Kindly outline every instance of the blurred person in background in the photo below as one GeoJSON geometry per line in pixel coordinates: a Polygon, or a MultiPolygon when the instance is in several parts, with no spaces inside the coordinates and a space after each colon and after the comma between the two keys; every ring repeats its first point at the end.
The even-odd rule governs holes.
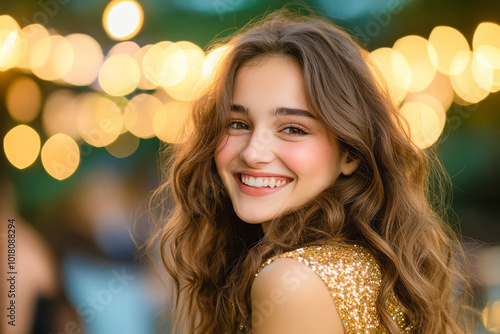
{"type": "MultiPolygon", "coordinates": [[[[140,215],[141,210],[140,205],[146,197],[144,187],[122,173],[119,166],[99,163],[85,172],[83,177],[75,182],[53,208],[44,214],[44,219],[47,223],[44,231],[51,235],[50,239],[57,250],[58,258],[63,276],[64,287],[69,299],[82,318],[84,333],[97,334],[119,333],[124,334],[154,334],[157,323],[156,314],[160,308],[159,303],[165,299],[165,295],[155,276],[148,269],[142,267],[135,257],[136,244],[133,239],[135,235],[140,240],[144,229],[146,234],[148,227],[140,215]],[[134,223],[137,234],[131,235],[134,223]]],[[[167,323],[161,332],[168,333],[169,328],[167,323]]]]}
{"type": "Polygon", "coordinates": [[[17,210],[15,189],[7,179],[4,162],[2,160],[0,175],[0,260],[1,275],[0,286],[1,333],[12,334],[77,333],[82,327],[82,320],[66,297],[62,284],[62,278],[53,249],[42,235],[29,223],[24,220],[17,210]],[[9,269],[8,262],[8,219],[14,219],[15,233],[15,251],[14,270],[9,269]],[[12,271],[16,272],[14,281],[15,291],[9,298],[10,283],[6,279],[12,276],[7,273],[12,271]],[[15,304],[15,319],[8,317],[9,313],[8,309],[12,300],[15,304]],[[13,319],[15,326],[9,324],[13,319]]]}

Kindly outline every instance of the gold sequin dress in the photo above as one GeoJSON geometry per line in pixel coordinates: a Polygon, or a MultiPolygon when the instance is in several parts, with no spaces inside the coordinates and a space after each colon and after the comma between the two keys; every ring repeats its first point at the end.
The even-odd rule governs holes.
{"type": "MultiPolygon", "coordinates": [[[[289,258],[297,260],[310,268],[323,280],[331,294],[344,325],[346,333],[386,333],[381,326],[376,308],[376,304],[381,282],[381,273],[378,265],[374,258],[365,248],[358,245],[338,244],[334,245],[311,246],[284,253],[269,259],[262,265],[258,272],[267,265],[279,258],[289,258]]],[[[410,333],[412,329],[408,324],[396,297],[393,293],[387,303],[388,310],[401,329],[401,333],[410,333]]]]}

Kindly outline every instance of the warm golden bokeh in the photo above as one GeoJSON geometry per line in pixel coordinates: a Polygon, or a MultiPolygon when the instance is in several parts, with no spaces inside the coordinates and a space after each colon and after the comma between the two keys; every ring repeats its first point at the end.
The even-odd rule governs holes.
{"type": "Polygon", "coordinates": [[[89,144],[96,147],[102,147],[111,144],[122,132],[123,124],[121,108],[114,102],[107,98],[95,93],[85,93],[79,97],[78,106],[77,127],[82,138],[89,144]]]}
{"type": "Polygon", "coordinates": [[[410,68],[404,56],[394,49],[384,47],[375,50],[370,53],[370,58],[377,67],[374,69],[375,77],[379,79],[383,89],[385,85],[395,105],[399,105],[405,98],[408,93],[412,80],[412,76],[410,68]]]}
{"type": "Polygon", "coordinates": [[[19,77],[12,81],[9,86],[6,93],[6,107],[11,117],[15,120],[22,123],[28,123],[33,121],[38,115],[40,111],[42,102],[42,96],[41,91],[37,83],[31,78],[23,76],[24,77],[19,77]]]}
{"type": "Polygon", "coordinates": [[[408,123],[408,131],[414,144],[420,148],[424,149],[434,144],[439,138],[444,128],[446,117],[445,113],[438,101],[431,97],[421,95],[419,101],[411,101],[405,102],[401,108],[401,113],[408,123]],[[429,104],[428,101],[434,101],[429,104]]]}
{"type": "Polygon", "coordinates": [[[172,86],[182,81],[186,75],[188,70],[188,60],[185,53],[183,51],[177,44],[169,41],[165,41],[156,44],[149,48],[143,58],[142,65],[142,69],[145,76],[152,84],[159,86],[172,86]]]}
{"type": "Polygon", "coordinates": [[[129,132],[125,132],[118,137],[114,142],[109,145],[105,146],[105,149],[112,155],[117,158],[124,158],[129,156],[133,154],[138,148],[140,143],[140,139],[129,132]]]}
{"type": "Polygon", "coordinates": [[[483,324],[486,329],[491,333],[500,333],[500,300],[489,304],[484,308],[482,315],[483,324]]]}
{"type": "Polygon", "coordinates": [[[431,84],[427,88],[422,91],[414,93],[410,93],[407,97],[408,101],[416,100],[420,100],[420,96],[429,96],[433,98],[438,101],[441,105],[442,109],[446,111],[450,108],[453,102],[454,98],[454,92],[449,76],[446,75],[440,72],[437,72],[435,77],[431,84]]]}
{"type": "Polygon", "coordinates": [[[230,48],[229,46],[225,45],[218,47],[209,52],[205,59],[203,64],[201,73],[204,78],[205,79],[209,78],[216,69],[218,65],[226,55],[230,48]]]}
{"type": "Polygon", "coordinates": [[[437,55],[427,40],[422,37],[414,35],[411,35],[398,39],[395,43],[393,47],[395,50],[400,52],[406,59],[409,65],[411,73],[411,83],[409,89],[412,92],[417,92],[423,90],[428,87],[434,78],[437,70],[433,64],[437,62],[437,55]]]}
{"type": "Polygon", "coordinates": [[[121,54],[125,54],[134,57],[135,53],[139,51],[140,49],[139,45],[136,43],[132,41],[124,41],[126,42],[121,42],[116,44],[109,50],[107,54],[107,58],[109,58],[115,55],[121,54]]]}
{"type": "Polygon", "coordinates": [[[41,150],[41,159],[43,166],[49,175],[58,180],[64,180],[73,174],[76,170],[80,162],[80,152],[78,144],[70,137],[64,134],[59,133],[49,138],[44,144],[41,150]]]}
{"type": "Polygon", "coordinates": [[[490,45],[482,45],[477,48],[474,52],[475,57],[474,57],[472,66],[473,68],[473,73],[475,77],[477,82],[483,82],[483,86],[485,85],[490,87],[490,92],[496,92],[500,90],[500,49],[490,45]]]}
{"type": "Polygon", "coordinates": [[[139,49],[133,56],[139,66],[141,70],[141,77],[138,86],[139,89],[150,90],[155,89],[158,87],[157,85],[152,83],[148,80],[144,74],[143,67],[143,62],[144,56],[149,50],[153,45],[152,44],[148,44],[139,49]]]}
{"type": "Polygon", "coordinates": [[[50,36],[46,28],[39,24],[30,24],[22,29],[23,33],[26,38],[26,51],[20,61],[17,65],[17,67],[27,70],[31,69],[30,59],[33,52],[33,49],[37,42],[50,36]]]}
{"type": "Polygon", "coordinates": [[[454,58],[459,52],[470,51],[469,44],[463,35],[457,30],[451,27],[445,26],[437,26],[432,31],[429,37],[429,42],[432,47],[431,53],[436,52],[438,58],[430,57],[433,64],[439,72],[449,75],[452,74],[458,74],[465,68],[461,69],[456,67],[452,69],[451,65],[454,58]]]}
{"type": "Polygon", "coordinates": [[[153,125],[156,136],[161,140],[168,143],[181,143],[189,136],[193,129],[190,125],[191,103],[176,101],[166,102],[164,110],[163,110],[155,114],[153,125]]]}
{"type": "Polygon", "coordinates": [[[484,45],[489,45],[494,47],[500,49],[500,38],[499,40],[500,32],[500,25],[492,22],[483,22],[479,24],[474,33],[472,45],[474,51],[480,47],[484,45]]]}
{"type": "Polygon", "coordinates": [[[3,140],[3,146],[6,157],[12,165],[19,169],[23,169],[33,164],[37,158],[40,151],[40,146],[41,144],[40,137],[34,129],[26,125],[18,125],[10,130],[5,136],[3,140]]]}
{"type": "Polygon", "coordinates": [[[0,71],[5,71],[17,65],[22,59],[26,51],[27,43],[26,39],[18,24],[11,16],[5,15],[0,15],[0,71]]]}
{"type": "Polygon", "coordinates": [[[51,35],[50,37],[42,39],[35,44],[32,51],[30,62],[32,72],[41,79],[49,81],[54,81],[63,78],[69,71],[73,62],[74,56],[74,51],[71,45],[63,36],[57,35],[51,35]]]}
{"type": "Polygon", "coordinates": [[[137,87],[141,76],[140,69],[136,61],[130,55],[118,54],[107,59],[102,66],[99,73],[99,84],[106,93],[113,96],[121,96],[126,95],[134,91],[137,87]]]}
{"type": "Polygon", "coordinates": [[[50,94],[47,99],[43,108],[42,117],[42,122],[43,128],[48,137],[60,133],[66,134],[76,140],[81,138],[77,125],[78,106],[76,93],[69,89],[59,89],[50,94]]]}
{"type": "Polygon", "coordinates": [[[449,76],[456,95],[461,99],[455,101],[461,104],[471,104],[480,102],[489,95],[491,87],[484,87],[485,82],[477,82],[474,73],[474,52],[460,52],[455,57],[452,63],[452,67],[464,67],[464,70],[459,74],[449,76]]]}
{"type": "Polygon", "coordinates": [[[124,124],[129,131],[136,136],[142,138],[150,138],[154,136],[153,121],[156,113],[163,111],[164,107],[162,103],[154,96],[147,94],[140,94],[133,97],[126,106],[123,116],[124,124]]]}
{"type": "Polygon", "coordinates": [[[66,37],[66,39],[70,45],[73,51],[73,60],[69,70],[62,78],[64,81],[72,85],[81,86],[90,85],[96,79],[103,61],[103,53],[101,48],[97,41],[88,35],[82,34],[73,34],[66,37]]]}
{"type": "Polygon", "coordinates": [[[131,0],[112,0],[107,6],[103,14],[103,25],[108,36],[116,40],[126,40],[132,38],[139,32],[142,27],[144,19],[144,14],[141,6],[138,2],[131,0]]]}
{"type": "Polygon", "coordinates": [[[177,100],[186,101],[192,101],[199,97],[203,89],[204,79],[201,73],[203,64],[205,59],[205,54],[200,47],[190,42],[183,41],[175,43],[180,47],[185,55],[188,64],[187,71],[183,79],[179,82],[173,85],[165,87],[164,88],[168,94],[177,100]]]}

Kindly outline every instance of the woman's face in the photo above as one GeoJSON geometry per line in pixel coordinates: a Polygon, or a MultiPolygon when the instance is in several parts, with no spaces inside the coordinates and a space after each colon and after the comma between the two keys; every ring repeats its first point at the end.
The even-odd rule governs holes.
{"type": "Polygon", "coordinates": [[[335,181],[340,173],[350,173],[351,162],[346,162],[345,154],[341,153],[336,138],[321,124],[307,104],[303,86],[302,72],[298,64],[292,59],[283,57],[266,57],[242,66],[235,75],[232,105],[227,127],[227,134],[217,149],[215,155],[215,161],[218,172],[229,195],[236,213],[246,223],[266,223],[287,209],[298,207],[316,196],[335,181]]]}

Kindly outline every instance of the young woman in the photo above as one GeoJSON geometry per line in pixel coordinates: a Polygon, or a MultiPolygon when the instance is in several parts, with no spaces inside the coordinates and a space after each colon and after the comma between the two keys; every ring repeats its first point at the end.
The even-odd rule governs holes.
{"type": "Polygon", "coordinates": [[[170,202],[167,221],[160,234],[161,257],[177,288],[176,323],[185,333],[233,333],[237,332],[270,333],[469,333],[460,317],[462,307],[455,289],[460,276],[456,264],[456,248],[450,232],[433,208],[432,195],[428,188],[432,159],[410,142],[398,113],[375,80],[367,64],[366,53],[345,33],[324,19],[298,16],[280,10],[230,39],[227,51],[206,93],[196,104],[193,113],[194,132],[185,143],[166,150],[165,181],[154,196],[154,203],[164,206],[170,202]]]}

